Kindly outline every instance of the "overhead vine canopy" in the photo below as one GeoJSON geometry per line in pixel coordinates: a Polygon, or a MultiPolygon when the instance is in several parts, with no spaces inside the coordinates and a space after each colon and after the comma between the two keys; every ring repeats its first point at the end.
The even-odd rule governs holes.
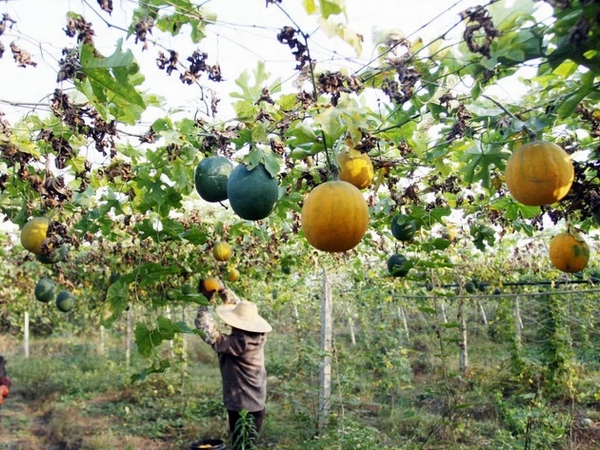
{"type": "MultiPolygon", "coordinates": [[[[290,14],[287,1],[271,0],[255,8],[280,11],[280,22],[255,24],[271,34],[271,42],[287,50],[288,79],[271,76],[269,64],[262,61],[240,73],[224,73],[218,61],[225,56],[202,50],[222,29],[236,26],[219,20],[210,4],[181,0],[131,0],[118,7],[111,0],[84,1],[64,10],[64,23],[43,24],[64,31],[61,56],[53,65],[54,87],[41,104],[28,105],[6,100],[0,109],[26,108],[22,118],[12,122],[0,116],[0,206],[3,220],[21,228],[30,217],[45,215],[51,219],[50,234],[56,245],[65,243],[78,250],[100,241],[105,251],[87,257],[102,259],[114,251],[128,273],[109,294],[104,318],[109,322],[125,311],[130,284],[164,282],[171,277],[210,273],[204,261],[188,257],[183,264],[173,255],[187,246],[209,251],[213,241],[230,239],[244,255],[244,264],[257,278],[272,273],[272,267],[311,266],[315,252],[304,239],[299,216],[305,197],[315,186],[338,177],[338,154],[349,149],[370,157],[376,178],[362,193],[369,207],[370,227],[357,248],[332,257],[347,261],[367,254],[383,262],[401,244],[415,254],[413,275],[423,277],[427,268],[452,266],[452,257],[443,251],[459,238],[476,252],[496,245],[504,234],[516,232],[531,236],[548,224],[566,220],[585,232],[595,225],[593,214],[598,208],[598,138],[600,134],[599,81],[600,3],[596,0],[494,0],[463,9],[451,28],[461,39],[450,39],[446,31],[430,41],[395,30],[380,32],[370,61],[344,57],[353,64],[335,66],[314,58],[327,35],[360,56],[364,39],[346,21],[344,0],[304,1],[303,14],[311,20],[310,29],[302,29],[290,14]],[[279,184],[279,198],[270,216],[258,221],[244,221],[225,203],[205,205],[194,190],[194,170],[199,161],[218,154],[251,169],[261,165],[279,184]],[[514,149],[533,139],[556,143],[566,150],[575,164],[574,182],[569,192],[557,205],[526,206],[516,201],[507,190],[503,171],[514,149]],[[393,214],[410,215],[419,231],[418,239],[399,244],[389,232],[393,214]],[[168,98],[176,82],[188,91],[196,107],[173,110],[168,98]],[[230,96],[219,96],[217,86],[226,81],[236,80],[230,96]],[[510,88],[509,78],[523,95],[501,96],[497,87],[510,88]],[[176,39],[191,43],[194,49],[185,54],[175,46],[176,39]],[[145,249],[168,246],[140,257],[133,249],[145,249]],[[159,80],[154,90],[147,89],[149,79],[159,80]],[[221,117],[219,109],[230,109],[233,116],[221,117]],[[453,222],[458,236],[448,233],[448,223],[453,222]]],[[[19,22],[9,13],[26,5],[5,3],[0,28],[0,51],[4,71],[37,71],[42,61],[31,56],[37,37],[19,35],[19,22]]],[[[244,54],[228,55],[243,62],[244,54]]]]}

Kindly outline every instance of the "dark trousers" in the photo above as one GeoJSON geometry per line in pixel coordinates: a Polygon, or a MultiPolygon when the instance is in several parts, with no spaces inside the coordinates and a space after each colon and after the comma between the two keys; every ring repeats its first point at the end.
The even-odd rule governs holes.
{"type": "MultiPolygon", "coordinates": [[[[238,436],[236,432],[236,424],[240,416],[240,411],[227,410],[228,412],[229,427],[232,435],[232,450],[236,450],[236,443],[238,436]]],[[[252,416],[254,429],[257,433],[253,433],[253,437],[252,442],[255,446],[256,442],[256,439],[260,430],[266,414],[265,408],[264,410],[253,412],[248,412],[248,415],[252,416]]]]}

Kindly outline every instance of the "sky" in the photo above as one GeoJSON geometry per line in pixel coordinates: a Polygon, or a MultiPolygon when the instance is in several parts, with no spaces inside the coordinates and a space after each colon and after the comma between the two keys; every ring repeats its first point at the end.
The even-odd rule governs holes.
{"type": "MultiPolygon", "coordinates": [[[[359,69],[374,57],[372,35],[380,30],[398,29],[411,40],[420,37],[427,43],[451,28],[458,22],[460,11],[482,2],[475,0],[346,0],[348,26],[364,37],[363,54],[358,57],[350,46],[339,39],[330,39],[319,33],[315,16],[306,16],[300,0],[283,0],[280,5],[266,5],[266,0],[208,0],[202,4],[217,14],[218,26],[209,27],[208,38],[195,45],[187,36],[173,37],[155,33],[151,36],[148,50],[142,52],[132,36],[124,42],[124,47],[133,50],[147,78],[145,86],[149,91],[163,94],[172,108],[194,109],[200,106],[204,109],[199,88],[182,85],[176,73],[170,77],[158,69],[155,62],[158,51],[167,48],[176,48],[184,59],[196,49],[209,53],[208,64],[220,64],[226,82],[214,83],[201,79],[202,84],[216,91],[220,100],[220,117],[225,120],[233,116],[228,94],[236,88],[234,81],[242,71],[255,69],[258,60],[264,61],[268,72],[290,82],[296,75],[294,59],[290,49],[277,41],[276,35],[283,26],[292,25],[311,35],[310,46],[311,56],[320,62],[318,67],[334,70],[344,67],[351,71],[359,69]]],[[[70,9],[83,15],[87,21],[93,24],[96,45],[104,55],[110,55],[114,50],[116,41],[124,36],[122,29],[128,26],[128,18],[138,1],[130,0],[114,0],[113,14],[100,13],[96,0],[0,0],[0,14],[8,13],[17,23],[0,37],[6,49],[0,64],[0,107],[11,124],[30,110],[32,105],[44,102],[57,86],[67,90],[69,83],[56,84],[56,72],[63,48],[75,46],[75,40],[66,36],[62,30],[66,24],[65,13],[70,9]],[[37,67],[16,68],[9,47],[12,41],[32,54],[37,67]],[[10,107],[7,102],[24,103],[26,107],[10,107]]],[[[458,36],[462,28],[458,27],[451,32],[458,36]]]]}

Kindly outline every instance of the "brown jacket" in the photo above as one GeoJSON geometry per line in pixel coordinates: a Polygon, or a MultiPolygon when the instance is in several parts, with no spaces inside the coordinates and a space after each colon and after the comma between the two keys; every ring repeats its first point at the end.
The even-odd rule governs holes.
{"type": "Polygon", "coordinates": [[[267,378],[264,361],[264,348],[266,341],[266,334],[260,333],[251,333],[233,328],[230,335],[220,334],[212,346],[218,355],[223,387],[223,401],[227,410],[238,411],[244,409],[250,412],[260,411],[265,408],[267,378]]]}

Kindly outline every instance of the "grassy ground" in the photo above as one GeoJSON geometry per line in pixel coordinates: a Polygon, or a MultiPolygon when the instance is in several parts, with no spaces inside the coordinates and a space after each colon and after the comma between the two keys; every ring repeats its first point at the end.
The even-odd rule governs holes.
{"type": "MultiPolygon", "coordinates": [[[[334,384],[328,424],[317,433],[319,352],[315,342],[297,342],[290,333],[273,334],[268,344],[269,396],[267,408],[268,415],[260,440],[260,448],[284,450],[415,449],[564,449],[591,450],[600,448],[600,414],[599,373],[588,369],[580,374],[579,397],[561,402],[532,399],[528,392],[521,392],[507,374],[505,356],[500,348],[488,342],[473,347],[471,370],[466,378],[457,374],[452,360],[443,364],[433,342],[413,338],[411,348],[395,348],[384,340],[371,340],[352,345],[348,335],[337,335],[334,357],[334,384]]],[[[192,441],[209,437],[227,440],[225,412],[221,403],[220,380],[215,356],[206,345],[193,338],[187,341],[187,365],[176,364],[164,374],[152,375],[142,382],[131,384],[128,377],[148,364],[132,354],[131,368],[125,365],[122,336],[110,336],[104,355],[97,354],[97,337],[54,336],[33,341],[29,359],[23,358],[18,340],[0,336],[0,353],[7,358],[14,389],[0,409],[0,450],[46,450],[187,449],[192,441]]]]}

